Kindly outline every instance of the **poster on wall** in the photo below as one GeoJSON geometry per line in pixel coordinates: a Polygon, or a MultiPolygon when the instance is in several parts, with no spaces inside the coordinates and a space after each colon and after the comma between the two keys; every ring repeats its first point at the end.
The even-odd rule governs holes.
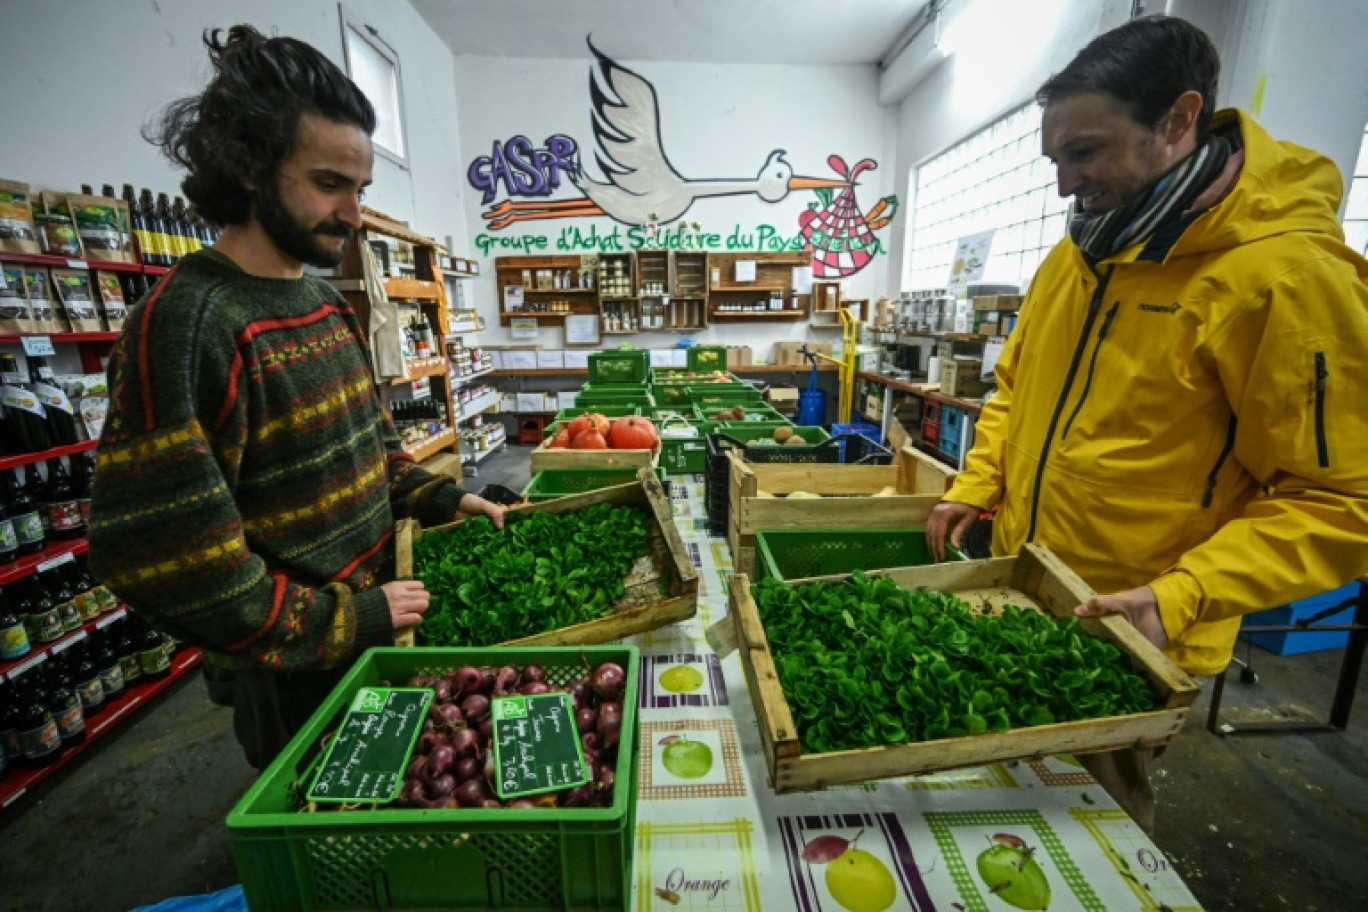
{"type": "Polygon", "coordinates": [[[970,284],[981,280],[986,266],[995,230],[989,230],[960,238],[952,262],[947,287],[950,291],[955,292],[963,290],[970,284]]]}
{"type": "Polygon", "coordinates": [[[565,344],[570,345],[599,345],[601,340],[598,314],[572,314],[565,317],[565,344]]]}
{"type": "Polygon", "coordinates": [[[516,318],[510,321],[510,334],[513,339],[526,340],[534,340],[538,338],[538,324],[536,318],[516,318]]]}
{"type": "Polygon", "coordinates": [[[505,286],[503,290],[504,308],[506,312],[516,312],[522,310],[524,305],[524,290],[522,286],[505,286]]]}

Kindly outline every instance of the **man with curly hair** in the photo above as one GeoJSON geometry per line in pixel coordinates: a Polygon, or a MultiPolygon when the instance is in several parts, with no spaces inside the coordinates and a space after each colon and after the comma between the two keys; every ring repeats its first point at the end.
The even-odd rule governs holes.
{"type": "Polygon", "coordinates": [[[110,409],[98,454],[90,527],[91,569],[154,626],[203,649],[207,670],[229,670],[236,733],[250,764],[261,769],[283,748],[363,650],[393,643],[395,631],[419,623],[429,601],[421,582],[394,580],[393,526],[397,517],[415,517],[425,524],[448,523],[458,512],[487,515],[502,526],[502,509],[417,466],[405,452],[377,394],[361,327],[351,307],[330,284],[304,274],[305,265],[336,266],[361,227],[360,198],[372,175],[375,114],[364,94],[331,62],[308,44],[241,26],[204,35],[215,73],[204,92],[169,105],[149,139],[188,172],[181,186],[201,214],[224,229],[215,246],[185,257],[131,312],[109,363],[110,409]]]}

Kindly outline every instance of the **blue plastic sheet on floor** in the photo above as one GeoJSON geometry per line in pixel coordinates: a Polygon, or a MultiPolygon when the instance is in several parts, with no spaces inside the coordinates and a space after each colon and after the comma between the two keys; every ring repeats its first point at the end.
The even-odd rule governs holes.
{"type": "Polygon", "coordinates": [[[131,912],[249,912],[242,885],[235,885],[213,893],[170,898],[154,905],[141,907],[131,912]]]}

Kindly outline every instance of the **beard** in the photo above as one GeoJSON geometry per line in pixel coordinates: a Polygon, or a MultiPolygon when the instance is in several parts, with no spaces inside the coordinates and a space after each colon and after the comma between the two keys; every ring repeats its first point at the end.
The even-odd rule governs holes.
{"type": "Polygon", "coordinates": [[[350,227],[340,222],[325,222],[311,227],[298,218],[286,205],[279,191],[279,178],[262,182],[255,195],[255,212],[258,221],[267,235],[280,251],[294,259],[309,265],[321,268],[335,267],[341,263],[349,245],[345,243],[334,249],[323,245],[319,236],[344,238],[349,241],[355,234],[350,227]]]}

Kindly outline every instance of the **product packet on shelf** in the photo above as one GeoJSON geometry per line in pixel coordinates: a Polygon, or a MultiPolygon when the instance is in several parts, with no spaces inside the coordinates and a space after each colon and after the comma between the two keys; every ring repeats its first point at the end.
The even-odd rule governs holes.
{"type": "Polygon", "coordinates": [[[127,205],[124,201],[113,198],[68,193],[65,197],[65,206],[75,224],[87,257],[92,260],[135,263],[130,240],[121,227],[128,223],[127,205]]]}
{"type": "Polygon", "coordinates": [[[107,330],[117,332],[121,330],[127,313],[127,303],[124,297],[123,290],[116,276],[97,272],[97,279],[100,295],[100,315],[107,330]]]}
{"type": "Polygon", "coordinates": [[[104,329],[97,311],[89,273],[75,270],[52,269],[53,285],[57,292],[61,305],[62,317],[69,326],[64,327],[74,332],[98,332],[104,329]]]}
{"type": "Polygon", "coordinates": [[[7,334],[30,331],[32,324],[31,316],[24,279],[24,271],[20,268],[4,264],[0,269],[0,331],[7,334]]]}
{"type": "Polygon", "coordinates": [[[26,183],[0,179],[0,250],[22,253],[40,253],[33,216],[29,187],[26,183]]]}
{"type": "Polygon", "coordinates": [[[55,325],[49,271],[42,267],[27,267],[23,270],[29,307],[29,325],[25,332],[51,332],[55,325]]]}

